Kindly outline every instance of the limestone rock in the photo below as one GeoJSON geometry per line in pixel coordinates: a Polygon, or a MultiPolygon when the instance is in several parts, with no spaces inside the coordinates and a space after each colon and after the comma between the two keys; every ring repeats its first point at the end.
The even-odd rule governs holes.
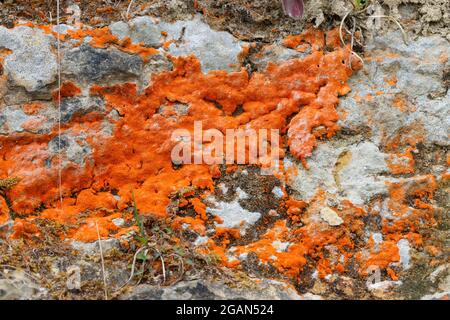
{"type": "Polygon", "coordinates": [[[133,76],[138,76],[142,70],[143,62],[139,56],[126,54],[116,49],[97,49],[83,43],[80,47],[68,50],[65,54],[62,63],[62,71],[64,74],[86,82],[93,83],[100,80],[103,80],[108,77],[133,76]]]}
{"type": "Polygon", "coordinates": [[[0,48],[7,48],[13,52],[6,57],[4,64],[5,73],[14,85],[23,87],[29,92],[37,91],[52,83],[56,80],[57,72],[57,62],[56,57],[52,49],[52,37],[45,35],[43,31],[36,28],[32,28],[21,26],[12,29],[8,29],[0,26],[0,48]]]}
{"type": "Polygon", "coordinates": [[[258,283],[252,286],[244,287],[232,287],[220,282],[212,282],[203,280],[183,281],[169,287],[160,287],[145,285],[140,285],[132,289],[131,292],[121,297],[121,299],[130,300],[176,300],[180,299],[187,300],[235,300],[239,299],[250,300],[313,300],[320,299],[320,296],[310,295],[300,296],[289,286],[281,282],[266,279],[262,279],[258,283]]]}
{"type": "Polygon", "coordinates": [[[321,209],[320,214],[321,218],[325,221],[331,226],[338,226],[342,224],[344,222],[342,218],[332,209],[328,207],[325,207],[321,209]]]}

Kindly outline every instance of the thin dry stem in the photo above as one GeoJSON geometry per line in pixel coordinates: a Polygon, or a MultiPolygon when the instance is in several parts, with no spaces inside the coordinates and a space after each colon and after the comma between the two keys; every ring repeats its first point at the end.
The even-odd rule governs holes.
{"type": "Polygon", "coordinates": [[[97,221],[95,222],[96,226],[96,229],[98,237],[98,241],[101,259],[102,271],[104,287],[104,290],[105,300],[108,300],[107,285],[106,280],[106,276],[104,259],[103,252],[101,244],[101,240],[99,230],[97,221]]]}

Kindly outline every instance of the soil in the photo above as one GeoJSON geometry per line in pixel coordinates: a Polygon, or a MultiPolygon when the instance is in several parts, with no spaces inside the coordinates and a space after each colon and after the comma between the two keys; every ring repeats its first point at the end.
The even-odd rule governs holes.
{"type": "MultiPolygon", "coordinates": [[[[388,29],[398,29],[397,25],[390,19],[376,19],[376,30],[369,30],[368,25],[373,24],[368,15],[378,15],[383,14],[394,18],[403,24],[406,30],[420,35],[440,34],[450,39],[450,32],[447,27],[450,20],[450,2],[446,0],[371,0],[363,10],[356,7],[353,0],[305,0],[305,14],[303,19],[298,21],[291,19],[284,14],[279,0],[154,0],[61,0],[60,4],[61,10],[60,22],[63,23],[72,16],[74,12],[64,12],[72,3],[78,5],[81,12],[80,19],[82,23],[97,27],[109,25],[111,22],[130,19],[139,15],[150,15],[169,21],[173,21],[190,17],[197,13],[203,14],[209,24],[214,28],[227,31],[243,40],[268,42],[290,34],[300,33],[305,27],[312,26],[328,29],[334,26],[338,26],[347,12],[352,11],[347,18],[349,22],[354,15],[359,26],[367,33],[379,32],[388,29]]],[[[11,28],[17,20],[31,21],[42,24],[56,23],[56,0],[0,0],[0,24],[11,28]]]]}

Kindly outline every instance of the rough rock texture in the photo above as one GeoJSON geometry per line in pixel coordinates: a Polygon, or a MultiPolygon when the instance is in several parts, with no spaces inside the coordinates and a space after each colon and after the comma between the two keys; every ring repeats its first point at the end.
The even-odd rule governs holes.
{"type": "Polygon", "coordinates": [[[25,88],[29,92],[37,91],[52,83],[56,80],[57,70],[57,65],[56,56],[52,50],[52,46],[53,39],[45,35],[43,31],[26,27],[18,27],[11,30],[4,27],[0,26],[0,50],[10,49],[11,54],[6,57],[4,63],[4,72],[13,85],[25,88]]]}
{"type": "Polygon", "coordinates": [[[142,69],[142,61],[139,57],[126,54],[114,49],[105,51],[106,50],[95,49],[88,45],[81,45],[80,47],[72,49],[65,53],[62,63],[62,72],[69,77],[76,77],[77,79],[92,83],[96,83],[106,77],[117,77],[117,74],[121,74],[135,76],[139,75],[142,69]]]}
{"type": "MultiPolygon", "coordinates": [[[[0,248],[5,261],[23,266],[24,243],[32,252],[31,261],[46,255],[42,276],[22,275],[23,293],[12,290],[15,279],[0,273],[0,282],[9,298],[80,297],[84,291],[97,298],[109,290],[114,298],[135,299],[192,299],[413,298],[440,299],[448,296],[448,267],[445,256],[448,235],[450,95],[449,91],[450,45],[437,25],[448,18],[441,2],[432,13],[428,2],[407,7],[415,13],[427,10],[429,27],[436,26],[435,35],[413,39],[406,46],[398,29],[374,37],[364,44],[364,65],[340,42],[338,30],[324,28],[330,21],[329,9],[342,18],[346,13],[343,1],[306,1],[305,19],[325,29],[296,29],[305,23],[282,22],[283,33],[267,32],[269,17],[282,14],[273,1],[261,1],[268,6],[255,7],[255,1],[242,8],[240,1],[197,1],[201,14],[188,18],[174,15],[176,21],[146,16],[112,23],[109,27],[94,28],[80,25],[52,26],[31,23],[0,29],[0,248]],[[262,138],[258,129],[278,129],[279,144],[270,141],[266,148],[280,153],[281,165],[278,172],[263,170],[263,155],[252,165],[179,164],[171,159],[173,147],[187,136],[173,137],[176,128],[190,135],[196,121],[202,121],[203,130],[243,129],[253,137],[262,138]],[[182,280],[187,274],[204,270],[216,275],[217,270],[246,274],[232,286],[227,282],[182,280]],[[63,289],[70,266],[81,269],[81,289],[63,289]],[[56,31],[61,31],[61,88],[57,88],[56,31]],[[103,288],[98,246],[102,245],[106,258],[107,287],[103,288]],[[227,21],[230,32],[212,28],[225,24],[216,17],[233,12],[233,20],[227,21]],[[256,286],[246,286],[247,277],[262,279],[256,286]],[[140,281],[147,284],[122,290],[140,281]]],[[[394,14],[403,14],[405,1],[385,1],[394,14]]],[[[174,9],[192,5],[170,1],[174,9]]],[[[156,4],[142,12],[158,12],[156,4]]]]}
{"type": "Polygon", "coordinates": [[[174,23],[160,22],[154,20],[148,17],[139,17],[131,21],[127,24],[123,22],[118,22],[110,25],[111,33],[122,39],[129,36],[133,43],[142,43],[147,46],[160,47],[165,41],[169,53],[175,56],[185,56],[193,54],[200,60],[204,73],[213,70],[225,70],[229,71],[236,70],[240,68],[239,56],[242,50],[242,44],[227,32],[218,32],[210,28],[207,24],[202,21],[201,16],[197,15],[193,20],[185,21],[178,21],[174,23]],[[166,36],[161,35],[162,31],[166,36]]]}
{"type": "Polygon", "coordinates": [[[239,287],[233,288],[219,282],[215,283],[200,280],[180,282],[173,286],[165,288],[142,285],[135,287],[132,292],[125,295],[122,299],[141,300],[233,300],[306,300],[319,299],[319,297],[312,295],[299,296],[295,290],[284,283],[272,280],[262,279],[254,279],[255,283],[247,287],[239,287]]]}

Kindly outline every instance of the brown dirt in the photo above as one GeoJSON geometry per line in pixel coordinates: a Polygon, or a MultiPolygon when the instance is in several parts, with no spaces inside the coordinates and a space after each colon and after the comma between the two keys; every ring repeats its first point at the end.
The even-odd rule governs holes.
{"type": "MultiPolygon", "coordinates": [[[[61,0],[61,24],[66,21],[72,14],[64,12],[66,8],[74,3],[78,5],[81,11],[81,22],[93,26],[105,26],[115,21],[124,20],[140,15],[151,15],[169,21],[188,18],[197,13],[203,14],[208,23],[214,28],[227,31],[242,40],[268,42],[290,34],[298,34],[307,26],[315,26],[327,29],[338,25],[347,11],[353,7],[354,0],[339,0],[335,1],[321,0],[305,0],[305,17],[298,21],[291,19],[284,14],[279,0],[168,0],[61,0]],[[125,16],[130,4],[129,15],[125,16]]],[[[358,23],[366,33],[366,27],[367,17],[371,14],[384,14],[394,17],[404,25],[405,29],[415,34],[440,34],[450,39],[450,31],[448,27],[450,20],[450,2],[446,0],[427,0],[423,1],[411,0],[373,0],[368,3],[377,6],[383,12],[374,12],[372,8],[356,16],[358,23]]],[[[0,0],[0,24],[11,28],[18,19],[43,24],[56,23],[56,0],[0,0]]],[[[381,26],[376,32],[398,28],[393,22],[382,18],[379,22],[381,26]]]]}

